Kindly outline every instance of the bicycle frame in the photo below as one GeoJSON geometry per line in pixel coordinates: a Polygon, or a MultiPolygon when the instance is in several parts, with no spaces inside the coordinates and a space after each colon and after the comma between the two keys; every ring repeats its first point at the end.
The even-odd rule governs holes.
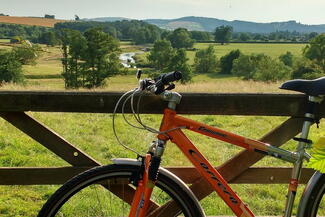
{"type": "MultiPolygon", "coordinates": [[[[250,209],[245,205],[234,191],[230,187],[225,179],[220,174],[207,160],[199,151],[180,129],[178,129],[166,133],[167,135],[162,134],[158,135],[158,139],[165,141],[170,140],[177,145],[184,154],[191,162],[199,173],[210,183],[212,187],[237,216],[244,217],[254,217],[254,215],[250,209]]],[[[201,123],[176,115],[175,111],[171,109],[165,109],[160,131],[167,131],[174,128],[181,127],[185,127],[189,130],[229,143],[242,147],[246,149],[275,157],[290,162],[296,162],[299,158],[295,152],[290,152],[259,141],[250,139],[201,123]]],[[[289,191],[295,192],[298,184],[297,180],[291,180],[289,186],[289,191]]]]}
{"type": "MultiPolygon", "coordinates": [[[[164,115],[161,123],[160,130],[161,134],[159,134],[157,144],[164,144],[169,140],[176,144],[183,153],[195,167],[202,177],[207,181],[233,212],[237,217],[254,217],[252,211],[243,203],[239,197],[230,187],[225,179],[221,175],[206,159],[180,129],[186,129],[219,140],[253,151],[280,159],[287,162],[293,163],[293,167],[291,177],[288,188],[287,199],[284,213],[284,217],[290,217],[292,212],[293,205],[298,185],[298,181],[301,173],[302,164],[304,159],[309,159],[309,155],[305,151],[306,144],[310,142],[308,138],[309,129],[315,118],[313,111],[314,104],[322,101],[323,97],[318,97],[310,96],[307,102],[311,105],[307,111],[303,125],[300,138],[297,138],[298,142],[296,152],[291,152],[266,143],[241,136],[183,117],[176,114],[176,105],[180,103],[181,95],[175,92],[164,92],[162,95],[163,99],[168,102],[168,107],[164,111],[164,115]]],[[[142,197],[143,199],[131,205],[142,208],[142,203],[150,199],[147,197],[142,197]]],[[[129,216],[131,217],[136,216],[131,212],[129,216]]],[[[145,195],[143,191],[141,195],[145,195]]],[[[158,156],[161,157],[162,153],[158,156]]],[[[147,211],[145,209],[143,213],[147,211]]]]}

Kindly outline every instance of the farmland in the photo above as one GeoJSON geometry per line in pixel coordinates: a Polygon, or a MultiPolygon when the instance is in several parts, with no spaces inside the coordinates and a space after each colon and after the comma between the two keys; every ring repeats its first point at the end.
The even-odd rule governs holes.
{"type": "MultiPolygon", "coordinates": [[[[117,144],[111,128],[112,118],[110,114],[81,114],[59,113],[45,113],[29,112],[28,114],[39,120],[103,164],[110,163],[110,159],[116,157],[136,157],[133,153],[127,152],[117,144]]],[[[0,124],[0,165],[4,167],[29,166],[33,167],[68,166],[63,161],[9,124],[1,119],[0,124]]],[[[0,215],[6,217],[23,216],[30,217],[34,216],[46,200],[59,186],[0,186],[0,215]]],[[[24,70],[28,79],[25,85],[16,85],[10,84],[2,86],[0,90],[64,90],[64,83],[61,77],[60,47],[43,47],[42,55],[35,66],[24,66],[24,70]]],[[[206,75],[202,74],[194,76],[193,82],[186,85],[177,85],[177,91],[184,92],[230,92],[234,93],[253,92],[266,92],[287,93],[289,92],[277,89],[281,82],[273,83],[267,83],[251,81],[244,81],[234,76],[206,75]]],[[[219,127],[250,138],[259,138],[285,120],[284,117],[247,117],[240,116],[236,117],[193,115],[192,119],[214,126],[219,127]]],[[[284,206],[286,185],[231,185],[241,197],[259,215],[281,215],[284,206]]],[[[288,50],[298,57],[304,45],[298,44],[287,44],[283,45],[273,44],[232,44],[223,46],[215,44],[218,58],[234,49],[239,49],[245,53],[264,53],[275,58],[288,50]]],[[[233,146],[204,137],[188,133],[191,139],[208,158],[215,165],[219,165],[241,150],[233,146]],[[223,155],[217,155],[216,150],[223,155]]],[[[116,125],[120,129],[121,140],[140,151],[144,151],[155,135],[131,128],[125,128],[123,121],[119,118],[116,125]],[[133,138],[143,138],[138,140],[133,138]]],[[[92,91],[125,91],[135,87],[138,83],[134,75],[119,75],[109,78],[106,86],[92,91]]],[[[163,166],[190,166],[189,162],[185,159],[174,145],[168,144],[163,162],[163,166]]],[[[202,201],[207,215],[217,214],[222,215],[231,214],[220,199],[216,198],[215,193],[202,201]]],[[[289,166],[280,161],[267,157],[257,164],[257,166],[289,166]]],[[[143,117],[143,121],[158,129],[161,115],[147,115],[143,117]]],[[[124,43],[122,47],[123,52],[135,51],[140,48],[124,43]]],[[[322,130],[318,130],[314,128],[311,135],[312,139],[320,136],[322,130]]],[[[284,146],[291,150],[295,149],[292,141],[284,146]]],[[[194,51],[188,51],[190,62],[193,62],[194,51]]],[[[208,44],[195,44],[196,48],[200,49],[208,46],[208,44]]],[[[302,193],[301,187],[298,196],[302,193]]]]}
{"type": "Polygon", "coordinates": [[[67,22],[67,20],[52,19],[37,17],[24,17],[6,16],[0,16],[0,23],[15,24],[38,26],[49,27],[54,27],[55,22],[56,23],[63,22],[67,22]]]}

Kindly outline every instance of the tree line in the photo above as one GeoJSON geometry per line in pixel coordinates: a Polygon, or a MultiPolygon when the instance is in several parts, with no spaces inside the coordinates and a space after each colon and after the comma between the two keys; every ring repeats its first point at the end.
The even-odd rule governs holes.
{"type": "Polygon", "coordinates": [[[184,32],[177,29],[173,31],[164,30],[154,25],[142,21],[134,20],[122,20],[124,21],[106,22],[84,21],[57,23],[54,28],[34,26],[28,26],[13,24],[0,24],[0,38],[11,38],[18,36],[24,39],[32,41],[34,43],[40,43],[53,46],[59,44],[59,32],[63,29],[68,29],[77,30],[83,33],[84,32],[91,28],[100,28],[105,32],[115,38],[121,40],[131,40],[136,44],[154,43],[156,40],[168,38],[176,32],[180,35],[185,33],[194,42],[205,42],[216,41],[221,43],[236,42],[266,42],[271,41],[304,42],[308,41],[317,35],[317,32],[307,33],[292,32],[286,31],[281,31],[265,34],[256,33],[234,32],[231,26],[222,26],[216,27],[215,32],[189,31],[183,28],[184,32]]]}
{"type": "Polygon", "coordinates": [[[291,52],[287,52],[275,59],[263,54],[245,54],[238,50],[234,50],[223,56],[218,59],[215,52],[215,48],[212,44],[206,48],[196,51],[193,65],[191,67],[187,62],[186,52],[184,48],[173,47],[172,43],[165,39],[156,41],[153,48],[147,58],[148,64],[147,66],[152,67],[159,71],[163,72],[176,69],[172,68],[177,65],[178,69],[183,72],[185,78],[184,82],[190,81],[193,75],[205,73],[210,74],[217,74],[232,75],[240,77],[246,80],[273,81],[301,78],[306,79],[314,79],[325,75],[325,34],[320,34],[312,39],[308,45],[304,48],[302,57],[295,57],[291,52]]]}

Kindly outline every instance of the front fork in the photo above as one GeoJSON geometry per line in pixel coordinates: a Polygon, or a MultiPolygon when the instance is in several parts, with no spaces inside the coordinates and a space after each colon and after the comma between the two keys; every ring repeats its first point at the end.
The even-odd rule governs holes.
{"type": "Polygon", "coordinates": [[[143,170],[138,173],[139,178],[137,182],[137,186],[136,191],[134,195],[130,210],[129,217],[145,217],[150,209],[149,204],[150,206],[150,198],[157,179],[158,173],[162,155],[163,155],[165,142],[161,140],[157,140],[152,143],[147,153],[143,159],[142,164],[143,162],[143,170]]]}

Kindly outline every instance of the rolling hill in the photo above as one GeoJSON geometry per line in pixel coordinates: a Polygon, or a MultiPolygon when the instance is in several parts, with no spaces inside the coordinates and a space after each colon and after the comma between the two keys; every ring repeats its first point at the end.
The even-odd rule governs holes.
{"type": "MultiPolygon", "coordinates": [[[[173,30],[180,27],[185,28],[189,30],[193,30],[206,31],[210,32],[214,31],[217,26],[225,25],[229,25],[233,27],[235,32],[267,33],[279,31],[288,31],[292,32],[295,31],[303,33],[316,32],[320,33],[325,32],[325,24],[319,25],[312,25],[302,24],[295,21],[278,22],[262,23],[253,22],[236,20],[230,21],[219,19],[214,18],[202,17],[189,16],[175,19],[146,19],[142,21],[144,21],[157,26],[164,29],[173,30]]],[[[128,18],[114,17],[103,17],[99,18],[95,18],[87,19],[88,20],[106,22],[110,22],[120,20],[129,20],[128,18]]]]}
{"type": "Polygon", "coordinates": [[[159,26],[161,28],[172,30],[176,28],[183,27],[192,30],[208,31],[211,32],[218,26],[225,25],[229,25],[233,27],[235,32],[243,32],[264,33],[268,33],[278,31],[295,31],[304,33],[311,32],[319,32],[317,33],[325,32],[325,24],[319,25],[308,25],[299,23],[295,21],[278,22],[262,23],[243,21],[238,20],[230,21],[213,18],[199,17],[189,16],[191,17],[184,17],[176,19],[149,19],[143,20],[149,23],[159,26]]]}
{"type": "Polygon", "coordinates": [[[68,22],[68,20],[51,19],[38,17],[24,17],[6,16],[0,16],[0,23],[15,24],[27,25],[31,25],[47,27],[54,27],[54,24],[60,22],[68,22]]]}

